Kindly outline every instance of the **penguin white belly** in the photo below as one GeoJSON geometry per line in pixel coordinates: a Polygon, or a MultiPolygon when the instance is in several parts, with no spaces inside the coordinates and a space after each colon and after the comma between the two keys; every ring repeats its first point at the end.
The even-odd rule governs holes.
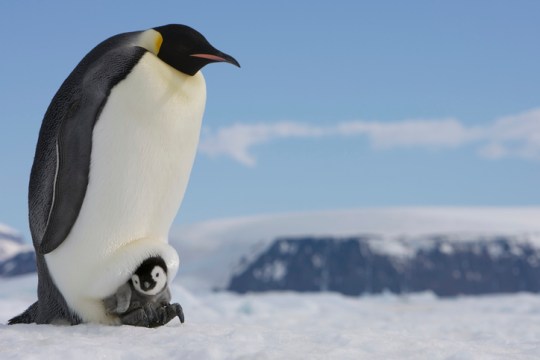
{"type": "Polygon", "coordinates": [[[101,300],[116,291],[118,287],[127,281],[138,265],[148,256],[161,255],[169,268],[169,281],[175,276],[178,266],[178,254],[167,243],[168,232],[183,198],[196,152],[206,97],[205,82],[200,72],[192,76],[184,75],[166,64],[150,53],[146,53],[128,76],[113,88],[93,131],[91,161],[87,191],[78,217],[69,235],[59,247],[45,257],[51,276],[69,305],[84,321],[109,322],[101,300]]]}

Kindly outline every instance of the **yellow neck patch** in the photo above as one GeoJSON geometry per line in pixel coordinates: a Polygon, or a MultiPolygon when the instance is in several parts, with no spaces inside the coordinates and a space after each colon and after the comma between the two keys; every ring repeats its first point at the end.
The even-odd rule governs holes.
{"type": "Polygon", "coordinates": [[[138,45],[146,49],[156,55],[158,54],[163,41],[162,35],[157,31],[153,29],[149,29],[141,33],[141,34],[138,40],[138,45]]]}

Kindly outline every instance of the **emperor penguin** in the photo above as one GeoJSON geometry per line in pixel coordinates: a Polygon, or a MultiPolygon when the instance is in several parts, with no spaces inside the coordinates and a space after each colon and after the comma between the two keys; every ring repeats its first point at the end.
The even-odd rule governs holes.
{"type": "Polygon", "coordinates": [[[185,192],[197,147],[206,98],[205,81],[200,69],[209,63],[224,62],[240,66],[234,58],[214,48],[199,32],[185,25],[171,24],[146,30],[120,34],[103,41],[85,56],[63,83],[46,111],[40,131],[29,183],[29,223],[37,258],[38,278],[38,300],[23,313],[11,319],[8,323],[75,324],[86,322],[114,324],[119,321],[106,313],[103,301],[129,280],[144,259],[159,257],[166,263],[168,283],[175,277],[179,263],[178,253],[168,244],[168,234],[185,192]]]}

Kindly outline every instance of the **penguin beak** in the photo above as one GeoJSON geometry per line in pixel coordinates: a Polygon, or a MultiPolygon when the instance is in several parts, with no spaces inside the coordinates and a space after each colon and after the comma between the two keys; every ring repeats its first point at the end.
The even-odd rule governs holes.
{"type": "Polygon", "coordinates": [[[235,59],[231,56],[227,54],[217,51],[216,54],[208,54],[204,53],[192,54],[189,56],[194,57],[201,58],[209,60],[212,62],[226,62],[236,66],[240,68],[240,65],[236,59],[235,59]]]}

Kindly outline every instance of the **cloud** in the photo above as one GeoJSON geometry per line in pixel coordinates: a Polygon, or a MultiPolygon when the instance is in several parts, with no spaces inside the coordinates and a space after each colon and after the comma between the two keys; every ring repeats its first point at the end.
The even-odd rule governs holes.
{"type": "Polygon", "coordinates": [[[338,125],[338,134],[347,136],[362,135],[367,136],[376,148],[388,148],[417,146],[432,147],[456,147],[468,141],[472,136],[463,125],[456,120],[452,119],[443,119],[441,120],[407,120],[399,122],[389,123],[359,121],[342,123],[338,125]]]}
{"type": "Polygon", "coordinates": [[[486,144],[480,148],[481,153],[490,157],[495,158],[509,157],[509,156],[525,158],[536,159],[540,158],[540,109],[535,109],[517,115],[504,117],[496,121],[490,126],[483,129],[484,140],[486,144]]]}
{"type": "Polygon", "coordinates": [[[221,128],[214,133],[207,131],[203,134],[203,138],[199,147],[199,151],[211,156],[226,155],[247,166],[254,166],[256,163],[254,156],[250,154],[250,148],[254,146],[270,142],[274,140],[286,138],[309,138],[318,137],[326,135],[324,129],[303,124],[291,122],[281,122],[272,124],[235,124],[228,127],[221,128]]]}
{"type": "Polygon", "coordinates": [[[483,126],[467,126],[457,119],[407,120],[392,122],[368,121],[356,121],[342,122],[332,126],[320,126],[294,122],[261,123],[255,124],[235,124],[215,130],[205,129],[199,150],[209,156],[227,156],[247,166],[256,166],[256,159],[251,151],[253,147],[282,139],[294,138],[299,139],[334,137],[366,137],[376,150],[403,148],[426,148],[433,149],[456,148],[464,146],[474,146],[478,155],[486,158],[497,159],[508,157],[516,157],[534,159],[540,159],[540,109],[534,109],[523,113],[500,118],[483,126]]]}

